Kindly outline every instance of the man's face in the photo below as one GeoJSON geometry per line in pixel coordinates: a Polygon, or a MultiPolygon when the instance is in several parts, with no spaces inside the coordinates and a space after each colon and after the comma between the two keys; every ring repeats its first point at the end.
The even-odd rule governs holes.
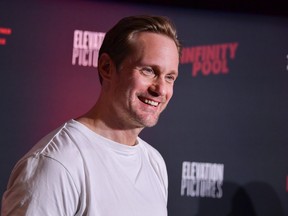
{"type": "Polygon", "coordinates": [[[118,120],[120,120],[125,128],[135,128],[152,127],[157,123],[160,113],[165,109],[173,94],[173,86],[178,74],[179,55],[175,42],[166,36],[154,33],[143,32],[136,35],[133,42],[134,51],[124,60],[119,69],[113,76],[113,94],[112,102],[113,110],[117,111],[118,120]]]}

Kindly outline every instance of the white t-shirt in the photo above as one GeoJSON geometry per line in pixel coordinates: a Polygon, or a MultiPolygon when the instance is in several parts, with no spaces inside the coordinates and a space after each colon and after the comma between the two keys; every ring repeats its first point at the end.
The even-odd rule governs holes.
{"type": "Polygon", "coordinates": [[[36,145],[16,164],[9,181],[7,191],[3,194],[2,205],[2,216],[11,215],[20,216],[24,215],[35,216],[71,216],[75,215],[100,216],[167,216],[167,187],[168,183],[165,163],[159,152],[141,139],[137,138],[138,145],[128,146],[114,142],[95,133],[82,124],[74,120],[70,120],[61,127],[45,137],[36,145]]]}

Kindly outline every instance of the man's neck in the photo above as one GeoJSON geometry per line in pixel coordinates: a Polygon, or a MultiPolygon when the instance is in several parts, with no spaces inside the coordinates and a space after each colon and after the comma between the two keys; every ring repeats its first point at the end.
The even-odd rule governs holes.
{"type": "Polygon", "coordinates": [[[139,134],[142,130],[144,128],[125,129],[118,127],[113,127],[105,122],[102,118],[97,115],[97,111],[96,113],[92,111],[76,119],[79,122],[83,124],[91,130],[100,135],[108,139],[115,141],[115,142],[131,146],[135,145],[139,134]]]}

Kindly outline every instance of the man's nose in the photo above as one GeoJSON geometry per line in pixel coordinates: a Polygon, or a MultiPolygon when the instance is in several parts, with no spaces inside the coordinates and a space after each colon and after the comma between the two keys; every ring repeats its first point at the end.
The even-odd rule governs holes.
{"type": "Polygon", "coordinates": [[[166,85],[165,80],[161,77],[157,77],[159,78],[155,79],[149,89],[151,94],[154,96],[164,96],[166,93],[166,85]]]}

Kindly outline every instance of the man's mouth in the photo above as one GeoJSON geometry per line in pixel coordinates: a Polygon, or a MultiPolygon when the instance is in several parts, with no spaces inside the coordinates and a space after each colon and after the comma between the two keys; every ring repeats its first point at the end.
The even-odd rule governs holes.
{"type": "Polygon", "coordinates": [[[147,104],[157,107],[159,104],[158,102],[152,101],[147,99],[146,98],[144,102],[147,104]]]}
{"type": "Polygon", "coordinates": [[[146,104],[156,107],[159,105],[159,102],[158,102],[151,100],[150,100],[146,98],[140,98],[141,101],[146,104]]]}

